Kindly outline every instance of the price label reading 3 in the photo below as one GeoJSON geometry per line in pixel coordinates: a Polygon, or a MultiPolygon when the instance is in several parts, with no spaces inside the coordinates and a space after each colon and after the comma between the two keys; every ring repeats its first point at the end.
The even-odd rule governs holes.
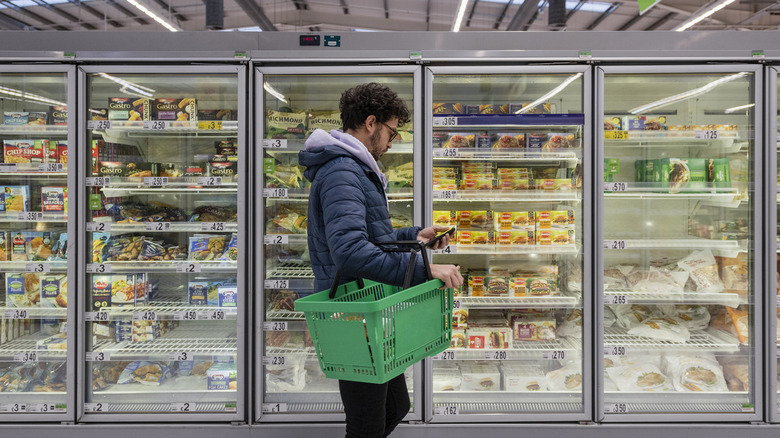
{"type": "Polygon", "coordinates": [[[106,273],[110,273],[111,271],[111,266],[107,264],[96,264],[92,263],[94,264],[88,264],[87,267],[87,272],[90,273],[100,273],[98,274],[106,273]]]}
{"type": "Polygon", "coordinates": [[[198,122],[198,129],[201,130],[222,130],[223,128],[223,122],[221,121],[202,121],[198,122]]]}
{"type": "Polygon", "coordinates": [[[86,361],[99,362],[106,361],[110,361],[110,353],[106,352],[87,352],[86,355],[86,361]]]}
{"type": "Polygon", "coordinates": [[[45,273],[50,272],[50,264],[46,263],[29,263],[25,265],[25,272],[30,273],[45,273]]]}
{"type": "Polygon", "coordinates": [[[285,139],[264,139],[263,142],[263,148],[272,148],[277,149],[282,148],[286,148],[288,147],[287,140],[285,139]]]}
{"type": "Polygon", "coordinates": [[[193,354],[190,352],[173,352],[169,353],[169,360],[176,361],[186,361],[193,360],[193,354]]]}

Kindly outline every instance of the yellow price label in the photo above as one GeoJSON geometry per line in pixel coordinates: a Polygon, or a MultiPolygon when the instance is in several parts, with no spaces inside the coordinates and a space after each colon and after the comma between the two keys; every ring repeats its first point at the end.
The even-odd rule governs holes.
{"type": "Polygon", "coordinates": [[[223,125],[222,121],[199,121],[198,124],[198,129],[201,130],[221,130],[223,129],[223,125]]]}
{"type": "Polygon", "coordinates": [[[628,139],[629,135],[628,136],[628,131],[618,131],[612,130],[614,131],[604,131],[604,138],[608,140],[623,140],[628,139]]]}

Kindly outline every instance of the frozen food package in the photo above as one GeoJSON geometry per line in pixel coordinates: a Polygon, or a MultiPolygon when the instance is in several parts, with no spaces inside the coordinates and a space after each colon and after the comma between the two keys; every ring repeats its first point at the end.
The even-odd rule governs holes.
{"type": "Polygon", "coordinates": [[[697,287],[696,293],[716,293],[723,292],[725,288],[723,283],[719,275],[717,264],[711,250],[696,251],[678,262],[678,266],[689,273],[697,287]]]}
{"type": "Polygon", "coordinates": [[[521,148],[525,148],[525,135],[516,133],[493,133],[491,137],[492,148],[498,149],[521,148]]]}
{"type": "Polygon", "coordinates": [[[723,372],[729,391],[737,392],[748,391],[750,390],[750,366],[747,358],[743,357],[733,357],[727,356],[725,357],[719,357],[718,362],[723,366],[723,372]]]}
{"type": "Polygon", "coordinates": [[[629,329],[652,317],[654,313],[652,309],[646,305],[634,304],[635,305],[628,304],[612,305],[611,308],[615,315],[617,324],[625,329],[629,329]]]}
{"type": "Polygon", "coordinates": [[[673,305],[667,304],[659,305],[659,310],[667,317],[674,318],[682,325],[690,330],[701,330],[705,329],[709,326],[710,318],[710,314],[705,306],[686,304],[673,305]]]}
{"type": "Polygon", "coordinates": [[[572,362],[556,370],[547,373],[546,376],[548,390],[553,391],[572,391],[579,392],[582,388],[582,373],[581,364],[578,362],[572,362]]]}
{"type": "Polygon", "coordinates": [[[503,362],[501,365],[502,390],[510,392],[526,392],[547,391],[547,380],[543,369],[536,364],[530,364],[526,365],[518,362],[503,362]]]}
{"type": "Polygon", "coordinates": [[[474,148],[475,136],[473,133],[448,133],[446,138],[443,142],[442,147],[447,148],[474,148]]]}
{"type": "Polygon", "coordinates": [[[554,317],[550,316],[512,316],[512,327],[514,339],[518,341],[554,341],[556,338],[556,321],[554,317]]]}
{"type": "Polygon", "coordinates": [[[433,114],[465,114],[466,111],[463,104],[459,103],[433,103],[433,114]]]}
{"type": "Polygon", "coordinates": [[[614,266],[605,268],[603,279],[604,287],[605,290],[624,290],[628,288],[624,271],[630,271],[633,267],[627,267],[614,266]]]}
{"type": "Polygon", "coordinates": [[[306,383],[305,356],[288,357],[284,365],[269,365],[265,366],[267,391],[274,392],[303,391],[306,383]]]}
{"type": "Polygon", "coordinates": [[[283,107],[278,110],[268,110],[265,117],[266,127],[266,138],[291,139],[304,139],[306,131],[307,115],[305,111],[294,112],[293,110],[287,107],[283,107]]]}
{"type": "Polygon", "coordinates": [[[452,330],[450,344],[450,349],[462,349],[467,348],[467,328],[453,328],[452,330]]]}
{"type": "Polygon", "coordinates": [[[461,390],[466,391],[499,391],[501,386],[501,376],[497,364],[486,362],[463,362],[461,366],[462,382],[461,390]]]}
{"type": "Polygon", "coordinates": [[[749,329],[750,327],[749,312],[741,307],[736,309],[727,306],[726,309],[733,325],[733,329],[732,332],[736,334],[741,344],[748,345],[750,333],[749,329]]]}
{"type": "MultiPolygon", "coordinates": [[[[582,338],[582,325],[583,315],[581,309],[575,309],[566,315],[562,323],[558,325],[557,331],[557,335],[563,337],[582,338]]],[[[608,309],[605,309],[605,315],[612,312],[608,309]]]]}
{"type": "Polygon", "coordinates": [[[652,364],[641,364],[643,365],[615,367],[606,368],[606,371],[611,380],[616,384],[621,392],[653,391],[652,392],[675,390],[673,386],[667,377],[661,371],[658,367],[652,364]]]}
{"type": "Polygon", "coordinates": [[[670,318],[660,318],[656,317],[645,320],[629,329],[628,334],[633,335],[641,336],[662,341],[667,341],[675,343],[686,343],[690,338],[690,334],[689,330],[677,321],[670,318]]]}
{"type": "Polygon", "coordinates": [[[682,392],[728,392],[728,387],[721,367],[716,360],[700,357],[666,355],[664,361],[666,366],[667,374],[672,376],[672,380],[675,390],[682,392]]]}
{"type": "Polygon", "coordinates": [[[308,115],[307,135],[311,135],[312,132],[317,129],[322,129],[329,133],[332,130],[340,130],[342,127],[341,112],[337,110],[329,111],[316,111],[312,110],[308,115]]]}
{"type": "Polygon", "coordinates": [[[627,276],[627,282],[632,291],[637,292],[650,292],[659,294],[682,293],[684,285],[688,278],[687,272],[675,272],[664,269],[651,266],[647,269],[639,268],[634,268],[627,276]]]}
{"type": "Polygon", "coordinates": [[[433,379],[432,386],[434,392],[445,391],[459,391],[461,388],[462,380],[461,371],[458,369],[435,369],[433,373],[433,379]]]}
{"type": "Polygon", "coordinates": [[[171,367],[169,363],[159,362],[139,361],[135,361],[128,364],[122,372],[117,381],[118,384],[139,383],[147,385],[157,386],[172,376],[171,367]]]}
{"type": "Polygon", "coordinates": [[[612,327],[616,322],[616,317],[614,313],[611,309],[611,307],[605,307],[604,309],[603,320],[603,326],[606,328],[612,327]]]}

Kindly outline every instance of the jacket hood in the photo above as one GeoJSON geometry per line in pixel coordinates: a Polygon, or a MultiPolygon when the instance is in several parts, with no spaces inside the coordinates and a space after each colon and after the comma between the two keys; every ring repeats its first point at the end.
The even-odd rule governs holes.
{"type": "Polygon", "coordinates": [[[307,168],[303,174],[309,181],[313,181],[316,173],[322,165],[335,158],[342,156],[348,156],[356,159],[378,175],[385,189],[387,188],[387,181],[384,174],[380,170],[378,164],[364,144],[351,135],[338,130],[333,130],[329,133],[321,129],[316,129],[305,143],[305,150],[299,153],[299,163],[307,168]]]}

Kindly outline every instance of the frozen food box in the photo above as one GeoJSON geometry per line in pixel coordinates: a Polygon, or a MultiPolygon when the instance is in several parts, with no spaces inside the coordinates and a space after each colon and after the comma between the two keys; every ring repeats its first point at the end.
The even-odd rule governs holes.
{"type": "Polygon", "coordinates": [[[474,363],[466,362],[461,370],[462,382],[461,391],[500,391],[500,372],[496,364],[491,363],[475,362],[474,363]]]}
{"type": "Polygon", "coordinates": [[[11,237],[10,233],[4,231],[0,231],[0,262],[9,261],[11,257],[11,237]]]}
{"type": "Polygon", "coordinates": [[[556,289],[555,282],[551,277],[528,277],[526,280],[526,292],[527,296],[532,296],[536,297],[541,296],[550,296],[558,294],[556,289]]]}
{"type": "Polygon", "coordinates": [[[119,177],[125,177],[127,174],[127,164],[123,162],[109,161],[101,161],[98,165],[98,173],[100,176],[119,177]]]}
{"type": "Polygon", "coordinates": [[[28,186],[4,186],[4,211],[9,212],[13,211],[18,212],[22,212],[29,211],[29,207],[30,199],[28,186]]]}
{"type": "Polygon", "coordinates": [[[5,163],[15,163],[19,164],[28,163],[44,163],[49,140],[3,140],[4,155],[3,159],[5,163]]]}
{"type": "Polygon", "coordinates": [[[48,125],[49,114],[45,111],[28,111],[28,120],[27,125],[48,125]]]}
{"type": "Polygon", "coordinates": [[[554,112],[554,105],[551,103],[541,103],[536,105],[531,108],[531,103],[511,103],[509,106],[509,113],[514,114],[523,109],[530,108],[523,112],[525,114],[550,114],[554,112]]]}
{"type": "Polygon", "coordinates": [[[26,233],[22,232],[13,232],[9,235],[11,235],[11,244],[10,242],[11,249],[10,251],[11,261],[27,261],[27,242],[26,233]]]}
{"type": "Polygon", "coordinates": [[[560,149],[564,149],[581,148],[581,139],[576,137],[576,135],[572,133],[548,133],[542,149],[546,151],[554,151],[560,149]]]}
{"type": "Polygon", "coordinates": [[[220,364],[215,364],[206,371],[207,381],[207,390],[227,390],[236,389],[237,375],[237,371],[234,364],[226,363],[218,363],[220,364]]]}
{"type": "MultiPolygon", "coordinates": [[[[670,193],[677,193],[684,189],[697,188],[706,188],[707,184],[707,163],[705,159],[695,158],[682,159],[680,158],[670,158],[668,161],[668,180],[670,193]]],[[[661,173],[664,171],[667,161],[662,159],[662,165],[661,173]]],[[[664,183],[665,175],[660,175],[661,179],[660,183],[664,183]]]]}
{"type": "Polygon", "coordinates": [[[547,390],[547,385],[545,373],[543,369],[536,365],[519,365],[512,363],[506,362],[501,364],[502,390],[510,392],[528,392],[543,391],[547,390]]]}
{"type": "Polygon", "coordinates": [[[23,274],[16,274],[6,273],[6,307],[26,307],[29,303],[25,296],[25,278],[23,274]]]}
{"type": "Polygon", "coordinates": [[[232,161],[227,162],[208,162],[208,168],[209,176],[222,177],[224,182],[225,179],[232,180],[237,177],[238,166],[236,162],[232,161]]]}
{"type": "Polygon", "coordinates": [[[475,134],[469,133],[463,132],[465,133],[449,133],[443,139],[442,148],[474,148],[475,142],[475,134]]]}
{"type": "Polygon", "coordinates": [[[193,121],[197,120],[197,104],[195,98],[157,98],[152,101],[152,120],[193,121]]]}
{"type": "Polygon", "coordinates": [[[707,159],[707,166],[708,174],[707,181],[712,183],[714,187],[731,187],[730,163],[728,158],[707,159]]]}
{"type": "Polygon", "coordinates": [[[508,176],[502,176],[498,181],[495,188],[502,190],[528,190],[532,188],[534,184],[533,180],[528,178],[520,178],[508,176]]]}
{"type": "Polygon", "coordinates": [[[494,190],[497,186],[497,181],[492,178],[474,178],[472,179],[465,179],[460,181],[459,189],[464,190],[470,191],[481,190],[494,190]]]}
{"type": "Polygon", "coordinates": [[[482,245],[486,246],[491,245],[495,245],[495,232],[491,231],[472,231],[472,238],[471,245],[482,245]]]}
{"type": "Polygon", "coordinates": [[[268,110],[265,117],[266,127],[266,138],[281,139],[304,139],[306,131],[307,115],[306,111],[293,112],[291,108],[284,107],[277,110],[268,110]]]}
{"type": "Polygon", "coordinates": [[[45,186],[41,188],[41,203],[43,212],[52,212],[63,213],[66,211],[67,195],[67,187],[57,186],[45,186]]]}
{"type": "Polygon", "coordinates": [[[624,116],[622,122],[623,130],[632,131],[641,131],[645,130],[645,126],[646,116],[634,115],[636,116],[624,116]]]}
{"type": "Polygon", "coordinates": [[[624,130],[623,124],[623,120],[621,117],[614,116],[610,117],[604,117],[604,130],[607,131],[614,131],[612,130],[620,131],[624,130]]]}
{"type": "Polygon", "coordinates": [[[537,211],[535,216],[536,222],[536,230],[550,230],[554,228],[563,229],[567,229],[574,226],[575,224],[574,210],[561,210],[557,211],[537,211]]]}
{"type": "Polygon", "coordinates": [[[460,103],[433,103],[433,107],[432,110],[433,114],[465,114],[465,110],[464,106],[460,103]]]}
{"type": "Polygon", "coordinates": [[[233,120],[233,111],[229,109],[202,109],[198,108],[197,113],[197,119],[200,121],[220,121],[218,120],[226,121],[233,120]]]}
{"type": "Polygon", "coordinates": [[[508,231],[500,231],[496,232],[497,237],[496,240],[499,246],[533,245],[535,245],[535,231],[528,229],[530,230],[508,231]]]}
{"type": "Polygon", "coordinates": [[[67,279],[65,275],[59,274],[48,274],[41,277],[41,297],[40,306],[46,308],[67,308],[67,279]]]}
{"type": "Polygon", "coordinates": [[[453,211],[435,210],[433,212],[433,224],[439,226],[446,226],[457,225],[457,212],[453,211]]]}
{"type": "Polygon", "coordinates": [[[519,341],[554,341],[556,338],[556,319],[553,317],[545,317],[523,316],[516,315],[512,319],[512,325],[514,340],[519,341]]]}
{"type": "Polygon", "coordinates": [[[26,125],[28,122],[29,112],[13,111],[15,112],[4,112],[4,125],[12,125],[17,126],[26,125]]]}
{"type": "Polygon", "coordinates": [[[68,110],[67,106],[50,106],[48,111],[49,115],[49,120],[55,125],[64,126],[68,124],[68,110]]]}
{"type": "Polygon", "coordinates": [[[509,297],[509,289],[507,279],[507,277],[490,275],[490,276],[485,277],[485,284],[486,284],[484,296],[489,297],[509,297]]]}
{"type": "Polygon", "coordinates": [[[493,226],[493,211],[475,210],[473,211],[458,211],[457,214],[458,221],[457,225],[459,229],[475,229],[479,230],[486,229],[493,226]]]}
{"type": "Polygon", "coordinates": [[[474,324],[470,325],[467,332],[469,349],[507,349],[511,348],[511,341],[512,335],[511,330],[505,322],[502,324],[487,324],[489,325],[474,324]]]}
{"type": "Polygon", "coordinates": [[[474,271],[469,271],[468,276],[468,285],[469,295],[475,297],[479,297],[484,296],[485,290],[485,278],[487,274],[485,271],[480,271],[476,270],[474,271]]]}
{"type": "Polygon", "coordinates": [[[453,328],[465,329],[468,328],[469,310],[465,308],[461,308],[459,309],[454,309],[452,314],[452,318],[453,322],[452,321],[453,328]]]}
{"type": "Polygon", "coordinates": [[[447,391],[459,391],[461,388],[462,380],[461,371],[458,369],[450,369],[436,368],[433,373],[433,378],[432,387],[434,392],[447,391]]]}
{"type": "Polygon", "coordinates": [[[150,104],[150,99],[144,98],[113,97],[108,99],[108,119],[120,121],[142,121],[151,119],[150,104]]]}
{"type": "Polygon", "coordinates": [[[519,297],[523,297],[527,296],[527,278],[518,276],[512,276],[508,278],[509,290],[509,296],[519,297]]]}
{"type": "Polygon", "coordinates": [[[233,285],[228,286],[228,285],[217,287],[218,299],[218,307],[237,307],[237,297],[238,295],[237,286],[233,285]]]}
{"type": "Polygon", "coordinates": [[[546,141],[546,134],[529,134],[527,137],[527,148],[531,150],[536,150],[541,151],[546,141]]]}
{"type": "Polygon", "coordinates": [[[506,114],[508,111],[508,105],[490,104],[482,104],[478,105],[467,105],[467,110],[468,114],[506,114]]]}
{"type": "Polygon", "coordinates": [[[492,148],[499,149],[516,149],[525,147],[525,134],[511,133],[493,133],[491,136],[492,148]]]}

